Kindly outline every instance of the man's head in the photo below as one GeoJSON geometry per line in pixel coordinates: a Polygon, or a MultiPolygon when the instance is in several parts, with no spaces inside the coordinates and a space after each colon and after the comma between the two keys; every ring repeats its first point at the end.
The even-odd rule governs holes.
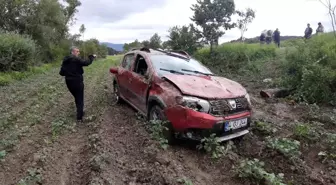
{"type": "Polygon", "coordinates": [[[321,23],[319,21],[318,26],[321,26],[321,23]]]}
{"type": "Polygon", "coordinates": [[[307,27],[310,27],[310,24],[307,24],[307,27]]]}
{"type": "Polygon", "coordinates": [[[79,49],[77,47],[73,46],[74,47],[71,47],[70,51],[72,55],[76,56],[77,58],[80,53],[79,49]]]}

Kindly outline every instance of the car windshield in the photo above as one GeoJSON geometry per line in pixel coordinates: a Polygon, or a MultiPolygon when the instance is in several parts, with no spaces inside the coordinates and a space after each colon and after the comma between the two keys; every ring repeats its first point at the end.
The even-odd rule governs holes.
{"type": "Polygon", "coordinates": [[[161,77],[166,74],[169,74],[175,71],[175,74],[183,74],[181,73],[195,75],[213,74],[209,69],[196,60],[191,58],[190,60],[187,60],[167,55],[151,55],[150,57],[154,67],[160,77],[161,77]]]}

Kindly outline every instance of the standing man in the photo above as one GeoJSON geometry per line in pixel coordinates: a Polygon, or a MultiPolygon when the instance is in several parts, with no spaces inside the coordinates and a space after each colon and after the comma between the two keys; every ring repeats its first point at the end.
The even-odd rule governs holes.
{"type": "Polygon", "coordinates": [[[279,32],[278,28],[274,31],[273,35],[274,39],[274,42],[278,45],[276,46],[280,47],[280,30],[279,32]]]}
{"type": "Polygon", "coordinates": [[[311,27],[310,28],[310,24],[307,24],[307,28],[305,30],[304,34],[304,38],[307,39],[311,38],[312,33],[313,31],[311,27]]]}
{"type": "Polygon", "coordinates": [[[65,80],[67,87],[70,92],[74,97],[77,110],[77,121],[82,121],[84,114],[84,93],[83,72],[84,74],[83,66],[89,66],[93,61],[96,56],[97,55],[90,55],[88,56],[89,60],[85,61],[78,57],[80,52],[78,48],[76,47],[72,47],[70,53],[72,53],[68,56],[64,57],[62,64],[61,69],[59,73],[61,76],[65,76],[65,80]]]}
{"type": "Polygon", "coordinates": [[[262,32],[260,36],[260,40],[259,38],[260,42],[260,44],[264,44],[265,42],[265,40],[266,36],[264,32],[262,32]]]}
{"type": "Polygon", "coordinates": [[[323,26],[319,21],[318,26],[318,27],[316,31],[316,35],[320,35],[320,34],[324,33],[324,27],[323,26]]]}

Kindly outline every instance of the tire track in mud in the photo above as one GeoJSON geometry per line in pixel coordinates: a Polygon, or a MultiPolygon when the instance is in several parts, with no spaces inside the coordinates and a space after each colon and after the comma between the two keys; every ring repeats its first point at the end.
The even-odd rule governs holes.
{"type": "MultiPolygon", "coordinates": [[[[63,178],[64,184],[66,184],[73,181],[83,185],[82,180],[89,171],[85,173],[79,170],[86,166],[88,151],[87,142],[87,128],[80,125],[76,132],[66,133],[58,138],[56,142],[51,143],[50,139],[51,133],[51,125],[54,120],[63,117],[73,119],[75,114],[75,108],[73,98],[71,94],[65,91],[62,96],[57,102],[60,106],[56,106],[49,110],[45,110],[47,113],[43,117],[44,123],[35,126],[29,130],[30,136],[23,137],[17,146],[15,151],[8,154],[1,170],[0,168],[0,180],[0,184],[16,184],[21,179],[25,177],[28,169],[41,169],[43,178],[47,180],[47,184],[60,184],[63,178]]],[[[102,77],[99,73],[95,74],[90,71],[89,75],[94,77],[86,79],[85,84],[88,84],[85,89],[85,95],[90,95],[95,94],[91,91],[96,88],[97,79],[102,77]]],[[[87,109],[94,108],[91,107],[92,98],[89,96],[85,100],[87,109]]],[[[57,82],[64,86],[64,80],[57,82]]],[[[70,120],[70,124],[74,124],[70,120]]]]}
{"type": "MultiPolygon", "coordinates": [[[[94,155],[91,159],[90,164],[92,170],[90,184],[114,185],[133,184],[131,185],[142,184],[172,184],[181,184],[177,180],[185,177],[193,182],[194,185],[200,185],[211,184],[215,185],[220,184],[235,185],[240,183],[234,179],[232,175],[227,174],[223,176],[223,172],[227,173],[230,171],[232,164],[228,158],[224,159],[212,165],[209,156],[196,150],[189,149],[185,146],[172,146],[165,150],[160,149],[156,142],[151,139],[149,134],[146,130],[143,122],[136,119],[136,112],[131,108],[125,104],[122,105],[110,105],[105,111],[103,115],[96,131],[98,138],[94,144],[96,145],[94,155]]],[[[107,97],[111,100],[112,82],[108,80],[108,86],[107,97]]]]}

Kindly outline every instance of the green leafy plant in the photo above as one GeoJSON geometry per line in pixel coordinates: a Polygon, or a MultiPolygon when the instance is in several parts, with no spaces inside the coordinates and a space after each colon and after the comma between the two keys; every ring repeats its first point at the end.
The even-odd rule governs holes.
{"type": "Polygon", "coordinates": [[[311,141],[317,141],[320,137],[320,133],[313,127],[308,124],[299,124],[294,127],[294,136],[299,139],[311,141]]]}
{"type": "Polygon", "coordinates": [[[268,123],[260,121],[256,121],[254,126],[253,129],[255,131],[263,135],[269,135],[274,134],[277,130],[272,123],[268,123]]]}
{"type": "Polygon", "coordinates": [[[180,178],[176,181],[183,185],[193,185],[192,181],[188,179],[185,177],[181,178],[180,178]]]}
{"type": "Polygon", "coordinates": [[[269,142],[267,142],[267,147],[274,149],[281,153],[285,156],[291,158],[296,158],[300,156],[301,155],[300,148],[300,143],[299,141],[286,138],[272,138],[268,137],[265,139],[269,142]]]}
{"type": "Polygon", "coordinates": [[[264,162],[260,161],[258,160],[260,159],[255,159],[251,160],[242,160],[238,167],[235,167],[236,172],[238,176],[239,177],[248,179],[259,184],[279,185],[284,185],[283,180],[284,175],[282,174],[275,175],[274,173],[268,173],[264,168],[264,162]]]}
{"type": "Polygon", "coordinates": [[[160,120],[156,120],[154,121],[150,121],[150,125],[149,129],[151,133],[152,138],[158,141],[160,145],[163,149],[167,149],[169,145],[168,144],[168,140],[164,137],[164,133],[165,129],[167,132],[168,128],[165,126],[165,122],[160,120]]]}
{"type": "Polygon", "coordinates": [[[228,153],[233,147],[233,142],[228,142],[226,146],[221,145],[221,143],[216,136],[217,135],[213,133],[208,137],[206,137],[201,140],[201,144],[196,147],[200,150],[204,148],[206,152],[211,154],[211,158],[216,159],[217,159],[228,153]]]}

